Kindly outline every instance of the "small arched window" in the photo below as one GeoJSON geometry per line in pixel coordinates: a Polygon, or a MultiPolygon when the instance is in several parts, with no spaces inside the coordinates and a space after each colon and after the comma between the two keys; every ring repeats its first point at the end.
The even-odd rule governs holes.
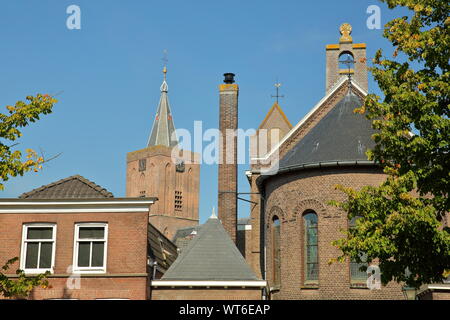
{"type": "Polygon", "coordinates": [[[273,277],[274,286],[279,286],[281,277],[281,248],[280,244],[281,240],[280,227],[280,221],[278,217],[274,215],[272,222],[272,227],[271,225],[272,233],[272,237],[273,249],[272,253],[273,277]]]}
{"type": "Polygon", "coordinates": [[[304,252],[304,270],[305,282],[318,282],[319,265],[318,262],[318,218],[316,213],[312,211],[313,212],[308,212],[303,215],[305,247],[304,252]]]}
{"type": "Polygon", "coordinates": [[[352,53],[348,51],[343,51],[339,56],[339,69],[341,72],[342,73],[346,73],[350,68],[350,70],[354,70],[354,63],[355,63],[353,54],[352,53]]]}

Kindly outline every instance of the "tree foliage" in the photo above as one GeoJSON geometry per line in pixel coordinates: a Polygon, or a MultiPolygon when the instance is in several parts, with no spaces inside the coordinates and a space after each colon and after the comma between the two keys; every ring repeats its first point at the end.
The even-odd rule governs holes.
{"type": "Polygon", "coordinates": [[[388,178],[380,187],[366,187],[358,191],[338,186],[348,196],[346,201],[332,203],[348,212],[349,219],[360,217],[355,228],[347,232],[347,237],[333,242],[343,253],[339,260],[349,257],[358,261],[362,253],[367,254],[368,261],[378,258],[384,284],[392,280],[404,281],[411,286],[418,287],[422,284],[442,281],[450,267],[450,230],[446,224],[446,216],[449,212],[450,168],[449,142],[450,74],[450,5],[447,1],[431,0],[383,0],[391,9],[400,6],[410,9],[410,16],[395,19],[385,24],[384,35],[394,46],[393,60],[384,56],[381,49],[377,51],[370,70],[384,95],[383,99],[373,94],[367,95],[364,106],[354,111],[364,114],[371,120],[377,132],[373,137],[377,146],[368,152],[368,157],[382,165],[388,178]],[[399,61],[402,56],[404,61],[399,61]]]}
{"type": "Polygon", "coordinates": [[[46,160],[31,149],[26,149],[26,159],[23,159],[22,152],[13,148],[18,144],[14,142],[22,136],[21,128],[25,127],[31,123],[39,120],[41,114],[47,114],[51,113],[53,105],[58,101],[50,95],[37,94],[36,96],[26,96],[27,102],[19,101],[13,106],[7,106],[7,114],[0,113],[0,189],[4,188],[3,182],[7,181],[10,177],[21,176],[25,173],[31,170],[37,171],[42,168],[42,163],[46,160]]]}
{"type": "MultiPolygon", "coordinates": [[[[22,136],[21,129],[34,122],[40,119],[40,115],[51,113],[53,105],[58,101],[51,96],[46,94],[38,94],[35,96],[26,96],[27,102],[19,101],[13,106],[7,106],[7,114],[0,113],[0,189],[4,188],[3,182],[7,181],[10,177],[21,176],[32,169],[36,172],[41,169],[45,159],[37,154],[33,149],[26,149],[26,159],[22,159],[22,151],[13,149],[18,144],[14,142],[22,136]]],[[[35,276],[26,276],[23,270],[18,269],[16,272],[16,277],[9,277],[0,271],[0,294],[5,297],[16,298],[26,298],[33,288],[37,286],[41,286],[45,287],[49,284],[46,278],[49,273],[39,274],[35,276]]],[[[1,270],[6,271],[19,259],[16,257],[7,261],[1,270]]]]}
{"type": "MultiPolygon", "coordinates": [[[[23,270],[17,269],[16,272],[16,277],[12,279],[0,271],[0,294],[8,298],[26,298],[29,294],[35,287],[40,286],[44,288],[48,288],[48,283],[47,276],[51,273],[47,272],[43,274],[39,274],[35,276],[26,276],[23,270]]],[[[15,258],[8,260],[2,268],[3,271],[7,271],[10,267],[13,264],[19,259],[16,256],[15,258]]]]}

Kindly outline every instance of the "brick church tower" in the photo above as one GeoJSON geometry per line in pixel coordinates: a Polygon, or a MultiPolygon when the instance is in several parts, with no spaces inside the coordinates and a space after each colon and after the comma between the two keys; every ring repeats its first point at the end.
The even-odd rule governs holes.
{"type": "Polygon", "coordinates": [[[238,97],[239,89],[238,85],[234,83],[234,73],[224,73],[225,78],[224,83],[219,85],[220,102],[219,103],[220,110],[219,127],[221,134],[219,158],[218,181],[218,217],[221,221],[225,229],[229,234],[232,240],[236,243],[237,223],[237,138],[235,133],[238,125],[238,97]]]}
{"type": "Polygon", "coordinates": [[[199,219],[199,187],[200,171],[198,154],[185,150],[178,149],[178,142],[168,98],[168,85],[166,81],[167,68],[163,67],[164,79],[160,89],[161,94],[157,111],[147,147],[127,154],[126,197],[157,197],[158,201],[150,209],[149,221],[166,236],[171,239],[178,229],[198,225],[199,219]]]}

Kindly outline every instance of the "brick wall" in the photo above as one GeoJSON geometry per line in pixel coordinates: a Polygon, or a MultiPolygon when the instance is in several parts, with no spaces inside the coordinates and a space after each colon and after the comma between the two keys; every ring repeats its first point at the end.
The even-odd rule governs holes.
{"type": "Polygon", "coordinates": [[[345,230],[348,226],[347,216],[337,208],[326,205],[329,200],[344,200],[345,196],[342,192],[335,190],[334,186],[340,184],[347,187],[360,188],[365,185],[379,185],[385,177],[379,168],[357,167],[348,168],[336,168],[309,170],[305,170],[273,177],[266,181],[266,222],[265,226],[267,250],[267,278],[269,285],[273,286],[272,240],[270,236],[270,222],[275,214],[281,221],[281,282],[280,289],[271,296],[275,299],[404,299],[400,284],[391,283],[379,290],[371,290],[351,287],[349,263],[338,263],[328,264],[329,260],[340,255],[340,251],[331,245],[331,241],[344,237],[340,230],[345,230]],[[318,235],[319,283],[318,287],[308,287],[304,280],[304,230],[302,214],[308,210],[314,210],[318,216],[318,235]]]}
{"type": "Polygon", "coordinates": [[[150,216],[174,217],[171,219],[160,219],[156,218],[151,221],[158,230],[171,239],[179,228],[198,225],[199,217],[199,194],[200,174],[199,155],[189,151],[183,151],[180,155],[180,159],[185,159],[184,171],[180,172],[176,170],[176,162],[172,161],[172,156],[173,148],[162,146],[155,146],[128,153],[127,158],[126,191],[126,197],[139,197],[143,194],[148,197],[157,197],[158,201],[150,208],[150,216]],[[146,160],[146,165],[145,170],[139,171],[139,160],[146,160]]]}
{"type": "MultiPolygon", "coordinates": [[[[55,223],[57,226],[54,274],[49,278],[52,289],[37,289],[32,298],[41,299],[71,297],[83,299],[106,298],[117,298],[146,299],[147,267],[147,238],[148,212],[140,213],[78,213],[0,214],[0,265],[15,256],[20,257],[21,251],[22,227],[23,223],[40,222],[55,223]],[[81,278],[81,290],[67,290],[65,284],[69,276],[67,269],[73,262],[74,238],[75,222],[107,222],[108,226],[106,274],[96,276],[91,274],[81,278]]],[[[20,260],[13,265],[12,270],[19,268],[20,260]]]]}
{"type": "Polygon", "coordinates": [[[171,289],[165,288],[157,288],[152,290],[152,300],[261,300],[262,292],[259,288],[254,289],[250,288],[238,289],[234,289],[210,288],[206,289],[202,288],[196,289],[189,289],[175,288],[171,289]]]}
{"type": "Polygon", "coordinates": [[[236,243],[237,221],[237,138],[234,133],[238,125],[238,86],[235,84],[224,84],[220,86],[220,105],[219,128],[222,136],[219,145],[220,150],[219,154],[218,185],[218,217],[222,222],[225,229],[229,234],[232,240],[236,243]]]}
{"type": "Polygon", "coordinates": [[[340,74],[339,62],[341,53],[349,52],[353,55],[354,63],[352,78],[366,91],[368,91],[368,74],[366,62],[366,48],[364,44],[341,43],[332,48],[327,48],[326,53],[326,92],[328,93],[332,88],[343,76],[347,77],[347,75],[340,74]]]}

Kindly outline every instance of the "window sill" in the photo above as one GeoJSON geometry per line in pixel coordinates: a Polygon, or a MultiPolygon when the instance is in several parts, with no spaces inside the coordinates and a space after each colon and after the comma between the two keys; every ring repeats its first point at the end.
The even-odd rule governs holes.
{"type": "Polygon", "coordinates": [[[351,283],[350,286],[351,289],[368,289],[367,284],[365,283],[351,283]]]}
{"type": "Polygon", "coordinates": [[[306,283],[300,288],[303,290],[315,290],[319,289],[319,284],[317,283],[306,283]]]}
{"type": "Polygon", "coordinates": [[[106,274],[106,269],[101,269],[103,270],[96,269],[88,270],[84,269],[80,270],[81,269],[76,269],[72,271],[72,274],[106,274]]]}
{"type": "Polygon", "coordinates": [[[46,272],[50,272],[50,274],[54,274],[53,269],[21,269],[24,271],[25,275],[35,275],[42,274],[46,272]]]}

